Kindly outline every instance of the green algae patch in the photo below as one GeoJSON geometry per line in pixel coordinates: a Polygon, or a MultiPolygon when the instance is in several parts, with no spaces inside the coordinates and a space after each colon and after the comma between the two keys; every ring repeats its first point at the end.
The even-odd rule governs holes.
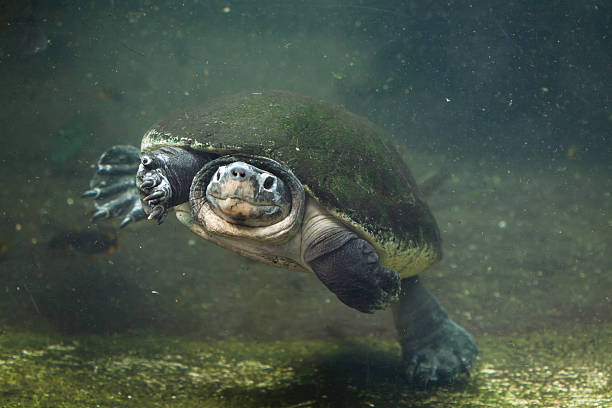
{"type": "Polygon", "coordinates": [[[396,344],[366,339],[355,341],[293,341],[260,343],[233,340],[220,342],[191,341],[142,334],[70,337],[6,331],[0,336],[0,398],[3,407],[118,407],[127,406],[150,407],[373,407],[378,406],[433,407],[444,406],[467,407],[505,407],[524,406],[553,407],[610,406],[612,402],[612,355],[611,351],[612,325],[591,328],[579,333],[548,332],[510,337],[485,337],[479,341],[481,355],[472,377],[454,386],[417,391],[403,381],[399,348],[396,344]]]}

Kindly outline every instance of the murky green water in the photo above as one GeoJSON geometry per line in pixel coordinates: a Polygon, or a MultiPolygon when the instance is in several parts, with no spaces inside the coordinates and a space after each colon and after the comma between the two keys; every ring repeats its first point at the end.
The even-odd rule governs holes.
{"type": "Polygon", "coordinates": [[[0,243],[0,407],[145,406],[325,407],[464,406],[612,406],[612,321],[610,136],[612,129],[609,31],[612,10],[606,2],[578,1],[549,3],[375,2],[357,1],[278,2],[210,1],[7,2],[0,9],[0,119],[3,129],[0,243]],[[225,94],[280,88],[324,99],[367,117],[390,132],[393,142],[419,181],[444,168],[452,175],[428,200],[443,236],[444,260],[422,275],[426,284],[457,322],[474,334],[481,352],[471,378],[447,388],[415,391],[401,376],[401,360],[390,311],[366,316],[343,305],[314,276],[273,268],[236,256],[193,235],[171,216],[161,227],[143,221],[117,232],[118,222],[91,223],[92,202],[80,199],[99,154],[113,144],[139,145],[144,130],[169,114],[225,94]]]}

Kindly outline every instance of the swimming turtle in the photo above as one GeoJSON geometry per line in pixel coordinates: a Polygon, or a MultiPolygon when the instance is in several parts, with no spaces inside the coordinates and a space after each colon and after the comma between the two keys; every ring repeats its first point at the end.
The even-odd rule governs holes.
{"type": "Polygon", "coordinates": [[[411,174],[383,131],[368,121],[339,107],[315,99],[281,91],[242,94],[225,97],[180,113],[155,125],[144,134],[140,149],[130,146],[113,146],[100,157],[90,188],[84,195],[97,198],[94,218],[113,217],[122,218],[121,226],[145,218],[161,223],[172,207],[180,221],[199,236],[242,255],[285,268],[314,273],[344,304],[363,312],[372,312],[392,305],[408,380],[418,385],[450,383],[469,371],[478,352],[472,336],[451,320],[446,311],[419,281],[418,274],[441,258],[441,242],[437,224],[411,174]]]}

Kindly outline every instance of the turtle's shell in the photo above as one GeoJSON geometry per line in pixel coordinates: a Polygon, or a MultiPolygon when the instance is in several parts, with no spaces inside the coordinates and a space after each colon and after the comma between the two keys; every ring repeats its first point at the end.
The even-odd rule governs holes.
{"type": "Polygon", "coordinates": [[[406,165],[391,144],[390,138],[379,128],[367,120],[338,107],[315,99],[281,91],[266,91],[232,96],[218,99],[179,114],[156,124],[143,137],[141,149],[145,152],[167,146],[184,147],[216,153],[220,155],[233,154],[264,156],[285,164],[303,184],[307,192],[315,198],[329,211],[374,245],[384,266],[395,270],[403,277],[417,274],[441,257],[440,237],[437,224],[406,165]]]}

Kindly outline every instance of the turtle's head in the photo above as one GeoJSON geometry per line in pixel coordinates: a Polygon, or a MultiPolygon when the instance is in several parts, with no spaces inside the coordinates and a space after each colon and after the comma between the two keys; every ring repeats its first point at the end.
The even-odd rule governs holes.
{"type": "Polygon", "coordinates": [[[206,197],[216,214],[231,223],[249,226],[265,226],[274,224],[285,218],[291,210],[291,193],[280,178],[268,172],[241,161],[237,161],[226,165],[220,166],[213,175],[206,189],[206,197]]]}

